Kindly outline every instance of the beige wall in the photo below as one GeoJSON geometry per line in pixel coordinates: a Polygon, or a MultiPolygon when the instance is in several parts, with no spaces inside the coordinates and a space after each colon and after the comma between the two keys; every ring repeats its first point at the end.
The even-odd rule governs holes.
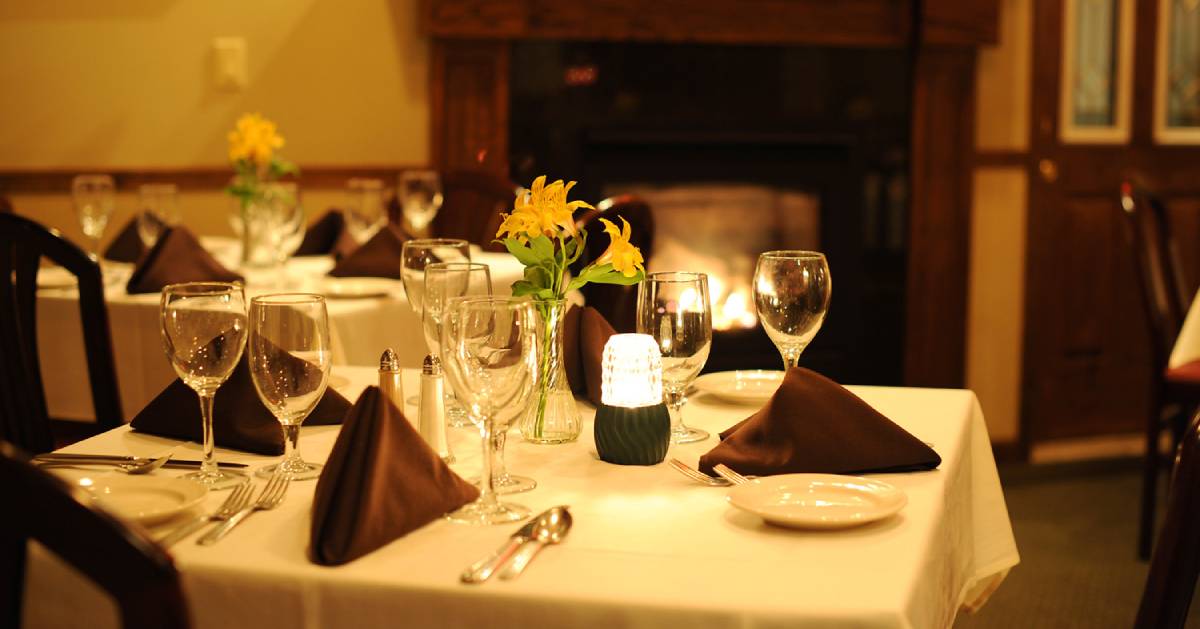
{"type": "MultiPolygon", "coordinates": [[[[1028,175],[1023,167],[978,167],[974,171],[967,332],[966,383],[979,396],[993,442],[1014,442],[1019,436],[1021,391],[1027,195],[1028,175]]],[[[976,148],[980,151],[1027,151],[1029,140],[1029,95],[1033,0],[1001,0],[1000,45],[980,52],[976,77],[976,148]]]]}
{"type": "MultiPolygon", "coordinates": [[[[384,166],[426,163],[429,155],[428,39],[418,33],[416,0],[126,0],[119,2],[64,0],[53,2],[0,2],[0,152],[0,170],[65,169],[102,172],[113,168],[156,169],[224,166],[227,132],[242,112],[257,111],[277,122],[287,142],[282,154],[302,165],[384,166]],[[213,83],[212,39],[233,35],[246,39],[248,83],[241,91],[221,91],[213,83]]],[[[184,193],[181,202],[186,221],[205,234],[224,232],[228,201],[216,191],[184,193]]],[[[14,195],[18,212],[33,215],[73,236],[79,235],[66,195],[14,195]]],[[[337,190],[306,190],[309,208],[323,208],[340,198],[337,190]]],[[[122,195],[114,221],[117,225],[133,212],[133,195],[122,195]]]]}

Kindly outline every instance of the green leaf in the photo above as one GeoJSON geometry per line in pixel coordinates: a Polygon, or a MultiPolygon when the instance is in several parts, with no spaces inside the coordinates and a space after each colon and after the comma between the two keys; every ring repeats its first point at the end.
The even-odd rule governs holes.
{"type": "Polygon", "coordinates": [[[555,256],[555,249],[552,241],[547,237],[543,235],[530,240],[530,248],[535,256],[543,263],[547,260],[553,260],[555,256]]]}
{"type": "Polygon", "coordinates": [[[511,286],[512,296],[517,297],[536,294],[543,290],[526,280],[517,280],[511,286]]]}
{"type": "Polygon", "coordinates": [[[636,284],[644,279],[644,272],[639,271],[632,277],[627,277],[621,273],[614,270],[611,264],[606,264],[590,268],[583,274],[588,282],[604,284],[625,285],[631,285],[636,284]]]}
{"type": "Polygon", "coordinates": [[[525,268],[523,275],[526,281],[539,288],[549,288],[552,283],[552,274],[543,266],[530,266],[525,268]]]}
{"type": "Polygon", "coordinates": [[[581,277],[575,277],[570,280],[564,292],[567,293],[580,288],[588,283],[588,280],[581,277]]]}
{"type": "Polygon", "coordinates": [[[530,247],[523,244],[515,238],[505,238],[503,243],[507,251],[526,267],[535,267],[539,265],[541,261],[534,253],[530,247]]]}

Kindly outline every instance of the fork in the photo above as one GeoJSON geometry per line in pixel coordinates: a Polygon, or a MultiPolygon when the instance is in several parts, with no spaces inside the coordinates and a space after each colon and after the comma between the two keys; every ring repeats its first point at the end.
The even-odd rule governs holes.
{"type": "Polygon", "coordinates": [[[159,542],[161,546],[168,547],[180,541],[210,522],[227,520],[236,513],[247,506],[252,492],[252,485],[248,480],[233,488],[229,495],[219,508],[211,513],[202,515],[187,523],[176,528],[159,542]]]}
{"type": "Polygon", "coordinates": [[[270,479],[253,505],[244,507],[220,525],[199,539],[197,543],[201,545],[211,545],[223,538],[226,534],[251,514],[256,511],[273,509],[283,501],[291,478],[289,474],[276,472],[270,479]]]}
{"type": "Polygon", "coordinates": [[[714,466],[714,470],[718,475],[732,484],[738,485],[750,482],[751,479],[735,471],[723,464],[718,464],[714,466]]]}
{"type": "Polygon", "coordinates": [[[714,478],[689,466],[676,458],[670,458],[667,463],[674,469],[690,479],[709,486],[729,486],[731,482],[723,478],[714,478]]]}

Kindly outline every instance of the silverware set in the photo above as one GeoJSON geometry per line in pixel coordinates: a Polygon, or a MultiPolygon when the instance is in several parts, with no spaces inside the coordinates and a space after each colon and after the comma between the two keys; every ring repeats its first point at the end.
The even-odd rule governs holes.
{"type": "MultiPolygon", "coordinates": [[[[34,456],[33,463],[52,467],[61,466],[110,465],[126,471],[154,462],[164,460],[160,465],[138,472],[129,473],[148,473],[160,467],[169,468],[192,469],[198,469],[202,462],[198,460],[176,459],[169,455],[162,457],[138,457],[122,455],[87,454],[65,453],[47,453],[34,456]]],[[[219,465],[223,468],[239,469],[248,467],[244,464],[223,462],[219,465]]]]}
{"type": "Polygon", "coordinates": [[[197,540],[198,545],[210,545],[216,543],[254,512],[273,509],[283,502],[292,477],[288,474],[276,473],[270,479],[260,494],[258,500],[252,504],[244,505],[215,528],[197,540]]]}
{"type": "Polygon", "coordinates": [[[719,476],[714,478],[700,471],[675,458],[671,458],[667,461],[671,467],[686,477],[701,484],[717,487],[727,487],[752,481],[755,477],[750,477],[742,475],[723,464],[714,465],[714,470],[719,476]]]}
{"type": "Polygon", "coordinates": [[[478,561],[467,568],[460,577],[464,583],[475,584],[483,583],[496,573],[503,580],[510,580],[519,576],[541,549],[548,545],[560,543],[570,530],[573,520],[567,506],[557,506],[549,509],[528,521],[511,536],[508,541],[494,553],[478,561]]]}

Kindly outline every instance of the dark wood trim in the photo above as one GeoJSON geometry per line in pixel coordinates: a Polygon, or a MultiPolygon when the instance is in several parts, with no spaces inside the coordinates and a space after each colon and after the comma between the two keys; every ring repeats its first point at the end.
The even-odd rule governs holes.
{"type": "Polygon", "coordinates": [[[1018,440],[1010,442],[995,442],[991,443],[994,460],[998,463],[1003,463],[1026,462],[1029,460],[1029,451],[1025,444],[1018,440]]]}
{"type": "Polygon", "coordinates": [[[432,148],[433,163],[441,170],[483,170],[508,176],[508,118],[509,98],[508,87],[510,43],[493,41],[435,40],[433,46],[433,64],[431,70],[431,104],[433,109],[432,148]]]}
{"type": "Polygon", "coordinates": [[[974,167],[1025,167],[1029,165],[1031,160],[1029,151],[1009,150],[978,150],[974,152],[972,162],[974,167]]]}
{"type": "MultiPolygon", "coordinates": [[[[0,194],[23,193],[44,194],[69,192],[72,178],[79,173],[105,173],[113,176],[118,190],[129,190],[146,183],[175,183],[182,190],[200,190],[221,189],[229,183],[233,172],[227,167],[160,168],[114,168],[92,167],[9,170],[0,170],[0,194]]],[[[335,188],[344,186],[347,180],[354,177],[367,177],[383,179],[388,186],[402,171],[430,166],[417,164],[399,165],[326,166],[316,165],[300,165],[302,185],[318,188],[335,188]]]]}

